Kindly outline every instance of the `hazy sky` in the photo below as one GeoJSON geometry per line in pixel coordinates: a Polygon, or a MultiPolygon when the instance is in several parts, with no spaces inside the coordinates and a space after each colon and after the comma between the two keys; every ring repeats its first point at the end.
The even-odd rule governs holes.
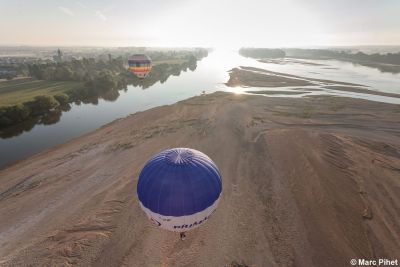
{"type": "Polygon", "coordinates": [[[400,0],[247,0],[243,1],[229,0],[118,0],[113,1],[93,0],[68,1],[64,0],[0,0],[0,44],[39,45],[153,46],[225,46],[230,47],[253,46],[263,47],[286,46],[351,45],[385,44],[390,45],[400,44],[400,0]]]}

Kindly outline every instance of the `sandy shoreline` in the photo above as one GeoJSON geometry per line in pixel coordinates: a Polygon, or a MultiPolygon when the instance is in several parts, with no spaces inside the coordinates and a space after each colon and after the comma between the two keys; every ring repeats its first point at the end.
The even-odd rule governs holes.
{"type": "Polygon", "coordinates": [[[263,69],[251,67],[243,67],[235,68],[230,71],[230,78],[226,84],[231,87],[241,86],[242,87],[268,87],[272,88],[279,87],[277,88],[286,87],[297,87],[317,85],[321,87],[321,89],[329,89],[333,90],[373,95],[397,98],[400,98],[400,94],[391,93],[372,90],[365,86],[358,84],[322,79],[317,79],[288,74],[286,73],[275,72],[263,69]]]}
{"type": "Polygon", "coordinates": [[[291,99],[215,93],[189,99],[170,106],[164,106],[137,113],[106,125],[97,130],[11,166],[0,172],[0,266],[24,265],[28,262],[34,265],[123,266],[225,266],[241,263],[251,266],[346,266],[350,258],[400,258],[400,215],[397,211],[400,207],[400,138],[399,106],[349,98],[317,97],[291,99]],[[214,217],[205,225],[189,233],[186,242],[179,241],[177,236],[153,227],[139,207],[136,197],[136,182],[141,168],[149,157],[163,149],[176,146],[191,147],[207,154],[217,163],[223,176],[223,196],[214,217]]]}
{"type": "Polygon", "coordinates": [[[277,64],[283,65],[286,64],[294,64],[314,66],[329,66],[322,63],[317,63],[314,61],[308,61],[311,60],[319,60],[319,62],[327,61],[332,60],[336,60],[360,65],[378,69],[379,71],[383,72],[396,73],[400,73],[400,65],[384,63],[369,61],[346,59],[325,58],[323,57],[319,58],[311,57],[287,57],[283,58],[266,58],[258,59],[259,62],[277,64]]]}
{"type": "Polygon", "coordinates": [[[304,86],[317,84],[326,85],[336,85],[364,87],[363,85],[345,82],[329,80],[325,79],[318,79],[299,76],[285,73],[270,71],[265,69],[250,67],[241,66],[240,68],[235,68],[230,71],[230,78],[227,83],[228,86],[236,86],[240,85],[249,86],[270,87],[293,86],[304,86]],[[274,83],[270,83],[272,79],[274,83]]]}

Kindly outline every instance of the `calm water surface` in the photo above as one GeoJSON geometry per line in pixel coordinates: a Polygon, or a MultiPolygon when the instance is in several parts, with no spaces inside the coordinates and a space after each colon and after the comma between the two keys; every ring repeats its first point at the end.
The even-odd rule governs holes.
{"type": "MultiPolygon", "coordinates": [[[[253,59],[241,57],[236,51],[214,51],[207,57],[200,61],[195,71],[182,72],[180,76],[170,76],[168,80],[162,84],[159,82],[144,90],[139,87],[128,86],[128,90],[120,92],[119,98],[115,102],[110,102],[100,99],[97,105],[91,104],[72,105],[71,110],[63,113],[60,119],[56,124],[48,125],[37,125],[31,130],[14,137],[0,140],[0,168],[58,144],[63,143],[68,140],[95,129],[118,118],[124,117],[130,114],[157,106],[169,104],[200,94],[203,90],[209,93],[216,91],[242,92],[246,90],[255,90],[260,89],[265,90],[265,88],[228,88],[224,84],[229,78],[228,71],[234,67],[243,66],[249,66],[314,78],[320,78],[361,84],[372,87],[368,89],[386,92],[400,93],[400,74],[381,73],[379,70],[350,63],[331,60],[327,61],[308,60],[312,62],[324,64],[326,66],[316,66],[297,64],[281,64],[261,63],[253,59]]],[[[400,104],[400,99],[330,90],[324,90],[302,94],[326,94],[360,98],[391,103],[400,104]]],[[[292,95],[274,95],[272,96],[299,97],[292,95]]]]}

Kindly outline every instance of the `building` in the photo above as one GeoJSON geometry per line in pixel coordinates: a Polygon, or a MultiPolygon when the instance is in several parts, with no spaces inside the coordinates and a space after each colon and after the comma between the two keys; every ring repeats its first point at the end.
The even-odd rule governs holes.
{"type": "Polygon", "coordinates": [[[63,60],[63,55],[60,49],[57,50],[57,55],[55,55],[53,56],[53,60],[56,62],[62,62],[63,60]]]}

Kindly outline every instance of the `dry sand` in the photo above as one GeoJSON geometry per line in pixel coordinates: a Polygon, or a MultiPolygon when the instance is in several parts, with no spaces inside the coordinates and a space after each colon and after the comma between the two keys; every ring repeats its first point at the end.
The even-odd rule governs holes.
{"type": "Polygon", "coordinates": [[[221,93],[215,93],[189,99],[173,105],[159,107],[115,121],[95,131],[32,157],[0,171],[0,266],[239,266],[348,266],[351,258],[400,258],[400,106],[347,98],[323,97],[291,99],[221,93]],[[136,185],[140,169],[153,154],[170,147],[190,147],[207,153],[218,165],[223,177],[223,194],[218,208],[213,217],[204,225],[188,233],[186,241],[180,241],[177,234],[158,229],[149,222],[139,206],[136,196],[136,185]]]}
{"type": "Polygon", "coordinates": [[[289,64],[295,64],[313,66],[327,66],[329,65],[313,62],[301,59],[284,57],[286,58],[266,58],[260,59],[257,61],[264,63],[278,64],[282,65],[289,64]]]}
{"type": "MultiPolygon", "coordinates": [[[[314,66],[328,66],[325,64],[308,61],[309,60],[319,60],[319,62],[326,60],[335,60],[349,62],[360,65],[378,69],[379,71],[383,72],[387,72],[395,74],[400,72],[400,65],[383,63],[377,62],[358,60],[344,59],[346,58],[339,59],[323,57],[319,58],[308,57],[287,57],[283,58],[264,58],[257,61],[267,63],[284,65],[285,64],[294,64],[314,66]]],[[[338,69],[336,68],[324,67],[324,69],[338,69]]]]}
{"type": "MultiPolygon", "coordinates": [[[[274,88],[283,87],[290,87],[288,86],[297,87],[316,85],[321,86],[321,89],[330,89],[339,91],[343,91],[391,97],[400,98],[400,94],[379,91],[367,89],[368,86],[357,84],[337,81],[322,79],[318,79],[293,75],[285,73],[275,72],[258,68],[241,66],[240,68],[235,68],[230,71],[230,78],[226,84],[231,87],[270,87],[274,88]]],[[[274,94],[270,90],[270,92],[264,91],[264,94],[274,94]]],[[[253,93],[256,91],[247,91],[253,93]]]]}
{"type": "Polygon", "coordinates": [[[226,84],[229,86],[240,86],[263,87],[276,87],[299,86],[317,85],[334,86],[354,86],[361,91],[363,85],[345,82],[329,80],[325,79],[320,79],[305,77],[284,73],[271,71],[264,69],[252,67],[241,66],[240,68],[235,68],[230,71],[230,78],[226,84]]]}

